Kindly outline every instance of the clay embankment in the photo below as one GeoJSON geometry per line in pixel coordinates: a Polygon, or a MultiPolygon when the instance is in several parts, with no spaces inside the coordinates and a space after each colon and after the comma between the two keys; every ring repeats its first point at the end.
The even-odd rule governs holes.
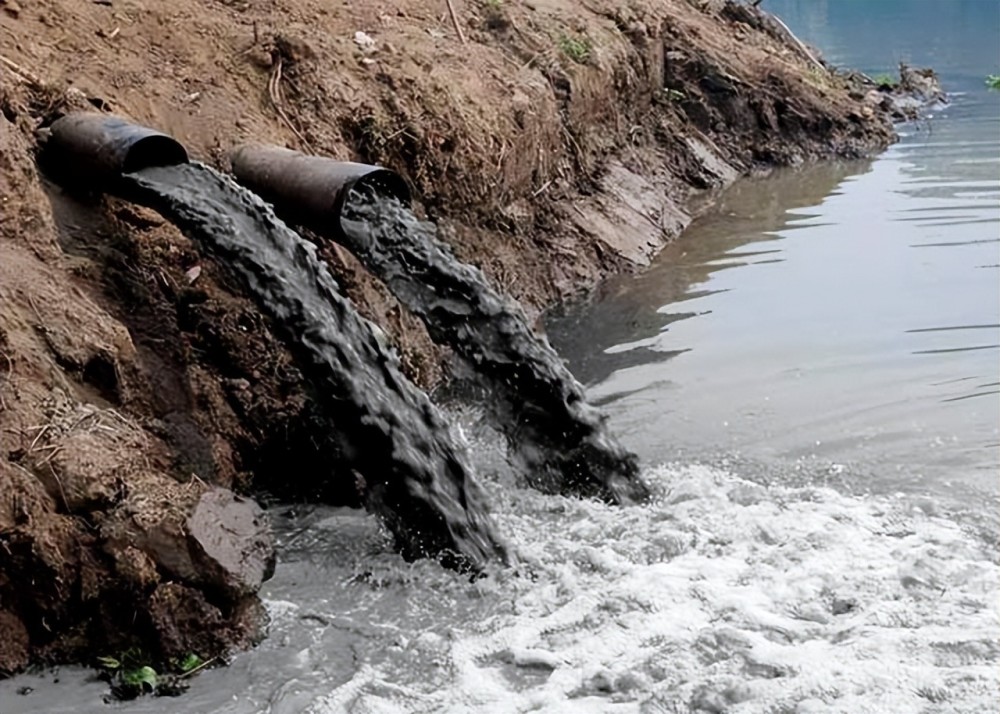
{"type": "MultiPolygon", "coordinates": [[[[460,39],[441,2],[347,3],[333,7],[321,0],[264,2],[0,0],[0,619],[0,672],[16,671],[31,661],[79,660],[140,644],[159,659],[196,652],[204,658],[251,641],[262,619],[255,590],[269,568],[271,545],[257,506],[233,493],[353,501],[354,479],[339,471],[327,435],[288,352],[227,274],[155,214],[114,200],[70,196],[38,177],[33,156],[37,128],[69,109],[106,109],[170,132],[198,158],[223,168],[224,152],[243,140],[276,143],[344,159],[381,163],[401,172],[461,257],[482,267],[496,284],[535,310],[612,272],[640,267],[687,223],[691,196],[758,169],[819,158],[868,154],[894,138],[887,113],[862,88],[826,70],[763,14],[738,4],[670,0],[580,3],[574,0],[456,2],[460,39]]],[[[326,254],[347,294],[395,340],[410,375],[428,385],[441,377],[441,355],[418,324],[342,249],[326,254]]]]}

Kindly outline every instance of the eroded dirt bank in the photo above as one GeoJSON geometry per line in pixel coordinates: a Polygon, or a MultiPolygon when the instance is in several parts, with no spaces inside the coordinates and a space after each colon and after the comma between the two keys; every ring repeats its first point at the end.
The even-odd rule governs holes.
{"type": "MultiPolygon", "coordinates": [[[[640,267],[688,223],[691,197],[754,170],[816,158],[870,154],[893,140],[888,111],[862,87],[830,73],[764,14],[737,3],[676,1],[455,0],[460,37],[441,2],[341,3],[307,0],[160,3],[149,0],[0,0],[0,627],[0,674],[17,671],[32,661],[84,660],[140,644],[159,660],[195,653],[206,658],[252,642],[263,622],[256,591],[271,566],[272,548],[264,516],[246,495],[356,502],[353,476],[339,471],[328,424],[317,416],[295,364],[265,318],[234,287],[225,267],[204,259],[177,230],[149,211],[107,198],[68,195],[38,176],[34,155],[36,130],[69,109],[111,110],[173,134],[198,158],[224,169],[224,152],[242,140],[278,143],[343,159],[381,163],[401,172],[460,256],[482,267],[496,284],[535,310],[612,272],[640,267]]],[[[346,293],[395,340],[409,374],[426,386],[441,378],[443,360],[421,327],[341,248],[325,249],[346,293]]]]}

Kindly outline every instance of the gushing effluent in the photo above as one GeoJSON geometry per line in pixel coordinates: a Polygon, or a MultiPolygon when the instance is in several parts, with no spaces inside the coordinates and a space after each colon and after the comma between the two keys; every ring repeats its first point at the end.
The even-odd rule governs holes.
{"type": "MultiPolygon", "coordinates": [[[[177,225],[208,254],[229,266],[240,277],[248,292],[284,335],[316,399],[332,422],[343,458],[362,478],[366,502],[391,531],[402,554],[409,559],[431,555],[456,568],[476,568],[497,557],[507,557],[488,514],[485,496],[475,481],[465,451],[454,438],[445,419],[427,396],[401,374],[395,354],[382,342],[371,324],[361,317],[339,291],[324,263],[316,257],[315,247],[286,226],[259,197],[209,167],[192,163],[145,168],[124,176],[121,191],[127,198],[152,207],[177,225]]],[[[296,478],[325,478],[328,474],[300,474],[296,478]]]]}
{"type": "Polygon", "coordinates": [[[639,477],[637,459],[610,433],[603,415],[586,401],[584,390],[546,339],[532,330],[521,306],[493,289],[480,270],[458,260],[438,238],[435,224],[419,220],[401,200],[360,183],[349,191],[340,214],[341,241],[375,274],[386,283],[396,297],[423,320],[434,340],[453,349],[468,362],[490,390],[489,404],[497,426],[507,437],[512,450],[522,461],[530,484],[545,491],[597,497],[616,503],[643,500],[649,493],[639,477]]]}

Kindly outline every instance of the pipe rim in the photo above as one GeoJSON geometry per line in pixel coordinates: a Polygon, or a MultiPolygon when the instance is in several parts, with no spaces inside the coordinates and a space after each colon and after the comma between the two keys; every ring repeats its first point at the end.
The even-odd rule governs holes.
{"type": "Polygon", "coordinates": [[[340,191],[342,200],[339,201],[341,210],[352,189],[364,189],[369,188],[379,195],[385,197],[391,197],[396,199],[406,206],[410,205],[412,200],[410,190],[404,178],[391,170],[380,167],[375,167],[372,171],[360,176],[346,184],[340,191]]]}
{"type": "Polygon", "coordinates": [[[188,163],[189,159],[185,149],[179,142],[164,134],[155,133],[135,141],[128,149],[122,162],[121,173],[126,174],[134,173],[143,169],[155,167],[180,165],[188,163]]]}

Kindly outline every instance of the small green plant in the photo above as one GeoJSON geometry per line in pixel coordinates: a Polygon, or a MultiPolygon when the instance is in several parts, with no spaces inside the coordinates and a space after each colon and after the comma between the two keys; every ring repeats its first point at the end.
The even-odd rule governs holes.
{"type": "Polygon", "coordinates": [[[486,0],[486,6],[493,10],[499,10],[502,6],[502,0],[486,0]]]}
{"type": "Polygon", "coordinates": [[[179,660],[173,662],[174,667],[181,675],[189,675],[205,667],[208,663],[196,654],[192,653],[179,660]]]}
{"type": "Polygon", "coordinates": [[[684,100],[686,96],[683,92],[673,89],[668,88],[663,90],[663,94],[667,101],[672,102],[676,102],[684,100]]]}
{"type": "Polygon", "coordinates": [[[560,50],[569,58],[573,61],[579,64],[585,64],[590,59],[592,51],[592,44],[589,38],[585,37],[573,37],[565,34],[560,36],[558,43],[560,50]]]}
{"type": "Polygon", "coordinates": [[[881,73],[872,77],[872,80],[880,87],[886,86],[891,88],[897,86],[899,80],[887,73],[881,73]]]}
{"type": "Polygon", "coordinates": [[[985,82],[988,88],[994,90],[1000,90],[1000,75],[995,74],[991,74],[986,77],[985,82]]]}
{"type": "Polygon", "coordinates": [[[156,670],[148,664],[150,658],[138,648],[132,648],[123,652],[118,656],[105,656],[97,658],[98,663],[105,672],[109,679],[112,686],[112,692],[118,699],[131,699],[143,693],[152,693],[156,689],[158,682],[158,676],[156,670]]]}
{"type": "Polygon", "coordinates": [[[204,660],[196,654],[191,653],[184,657],[171,659],[166,665],[170,673],[160,674],[152,665],[152,658],[141,649],[133,647],[115,656],[98,657],[97,662],[111,686],[112,697],[119,700],[130,700],[144,694],[154,694],[158,696],[176,696],[187,689],[188,684],[184,681],[209,665],[213,660],[204,660]]]}

